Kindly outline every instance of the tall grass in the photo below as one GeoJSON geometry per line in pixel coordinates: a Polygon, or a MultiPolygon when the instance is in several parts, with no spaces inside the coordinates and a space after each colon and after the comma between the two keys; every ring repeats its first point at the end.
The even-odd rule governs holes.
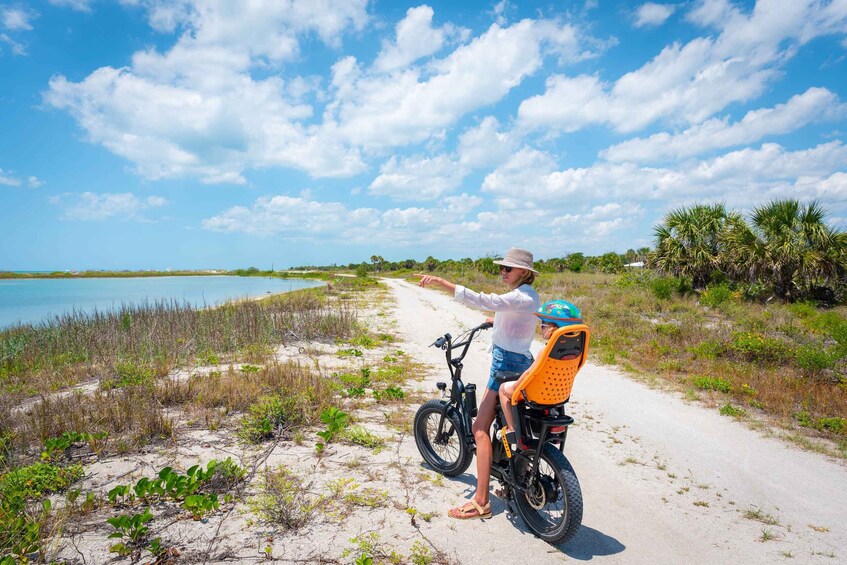
{"type": "Polygon", "coordinates": [[[215,359],[228,355],[254,356],[268,353],[270,347],[290,341],[347,337],[355,330],[356,312],[344,303],[328,304],[325,295],[319,290],[294,293],[273,300],[230,303],[218,308],[197,310],[185,303],[166,301],[121,306],[117,311],[88,313],[73,312],[38,325],[27,325],[0,332],[0,384],[6,394],[25,395],[43,393],[98,376],[112,378],[123,372],[163,375],[176,366],[204,358],[215,359]]]}
{"type": "Polygon", "coordinates": [[[334,289],[309,289],[256,301],[235,302],[216,308],[197,310],[184,303],[160,302],[121,307],[114,312],[72,313],[42,324],[17,327],[0,333],[0,469],[11,467],[46,440],[66,432],[107,433],[107,451],[131,450],[153,439],[170,437],[175,427],[165,407],[180,404],[197,411],[221,409],[224,414],[246,410],[260,395],[282,390],[297,391],[303,398],[297,410],[318,412],[328,404],[331,393],[318,376],[296,366],[287,367],[271,361],[270,355],[279,345],[291,342],[346,339],[361,332],[352,302],[339,299],[338,293],[354,290],[361,284],[340,282],[334,289]],[[176,367],[230,361],[250,361],[267,363],[259,372],[247,374],[231,370],[204,378],[193,377],[184,381],[163,378],[176,367]],[[55,390],[83,381],[100,382],[95,391],[56,395],[55,390]]]}

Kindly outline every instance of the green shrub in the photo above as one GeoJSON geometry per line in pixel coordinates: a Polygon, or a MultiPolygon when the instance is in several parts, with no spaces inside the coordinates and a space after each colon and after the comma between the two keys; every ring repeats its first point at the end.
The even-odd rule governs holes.
{"type": "Polygon", "coordinates": [[[807,410],[802,410],[794,415],[797,421],[800,426],[822,431],[828,431],[837,434],[844,434],[847,430],[847,419],[840,417],[828,417],[814,418],[807,410]]]}
{"type": "Polygon", "coordinates": [[[49,499],[43,499],[40,508],[32,507],[14,500],[2,499],[0,503],[0,552],[4,555],[0,559],[0,565],[12,565],[16,563],[29,563],[28,555],[33,553],[40,552],[50,518],[51,503],[49,499]]]}
{"type": "Polygon", "coordinates": [[[678,279],[671,277],[658,277],[651,280],[648,286],[649,289],[655,297],[661,300],[668,300],[673,296],[675,292],[679,292],[680,288],[680,284],[678,279]]]}
{"type": "Polygon", "coordinates": [[[732,334],[729,349],[739,356],[750,361],[758,361],[770,363],[783,361],[786,356],[790,354],[790,347],[785,343],[777,339],[765,336],[755,332],[736,332],[732,334]]]}
{"type": "Polygon", "coordinates": [[[847,348],[847,320],[844,319],[837,314],[833,313],[827,313],[831,314],[834,319],[826,323],[826,328],[827,334],[843,348],[847,348]]]}
{"type": "Polygon", "coordinates": [[[27,499],[38,499],[47,494],[63,491],[70,485],[82,477],[84,473],[82,465],[74,465],[67,467],[61,467],[51,464],[38,462],[29,466],[19,468],[11,471],[0,478],[0,496],[6,497],[20,495],[27,499]]]}
{"type": "Polygon", "coordinates": [[[722,343],[710,340],[706,340],[690,348],[689,351],[698,358],[716,359],[724,352],[725,348],[722,343]]]}
{"type": "Polygon", "coordinates": [[[654,326],[655,331],[660,335],[664,335],[673,338],[679,337],[681,334],[681,329],[679,325],[671,323],[665,324],[660,323],[654,326]]]}
{"type": "Polygon", "coordinates": [[[736,418],[740,418],[745,417],[746,413],[742,408],[738,408],[728,403],[719,408],[719,413],[722,415],[731,417],[736,418]]]}
{"type": "Polygon", "coordinates": [[[709,285],[700,295],[700,303],[706,306],[715,308],[731,300],[733,296],[733,291],[728,285],[724,284],[709,285]]]}
{"type": "Polygon", "coordinates": [[[763,302],[769,295],[768,289],[764,285],[757,283],[750,283],[748,284],[740,284],[738,287],[741,295],[745,300],[753,302],[763,302]]]}
{"type": "MultiPolygon", "coordinates": [[[[328,444],[332,441],[334,437],[340,433],[349,424],[349,418],[348,414],[334,407],[329,407],[321,413],[320,419],[328,427],[323,431],[316,433],[328,444]]],[[[316,447],[321,451],[326,444],[319,441],[316,447]]]]}
{"type": "Polygon", "coordinates": [[[276,469],[265,468],[260,485],[260,493],[248,500],[248,506],[262,521],[280,526],[287,530],[296,530],[308,523],[317,508],[322,503],[322,498],[312,495],[309,491],[310,485],[303,482],[301,478],[280,464],[276,469]]]}
{"type": "Polygon", "coordinates": [[[827,350],[816,344],[809,344],[797,347],[795,359],[798,365],[809,374],[816,375],[825,370],[833,368],[840,357],[833,352],[827,350]]]}
{"type": "Polygon", "coordinates": [[[145,524],[151,520],[153,516],[148,507],[143,513],[130,514],[123,514],[106,520],[116,530],[107,537],[111,539],[117,539],[122,540],[110,546],[110,551],[122,556],[132,555],[135,562],[139,556],[142,549],[148,545],[148,539],[149,527],[145,524]]]}
{"type": "Polygon", "coordinates": [[[373,396],[377,401],[386,400],[401,400],[405,397],[405,393],[401,388],[397,387],[389,387],[381,391],[377,390],[373,390],[373,396]]]}
{"type": "Polygon", "coordinates": [[[293,423],[302,423],[301,415],[296,412],[296,398],[292,396],[283,397],[277,394],[261,397],[258,402],[249,407],[248,414],[243,417],[239,433],[240,437],[251,443],[258,443],[273,436],[274,431],[280,428],[293,423]]]}
{"type": "Polygon", "coordinates": [[[826,417],[818,419],[817,424],[820,428],[819,429],[832,431],[837,434],[843,434],[847,429],[847,419],[839,417],[826,417]]]}
{"type": "Polygon", "coordinates": [[[343,438],[351,443],[374,449],[384,446],[385,441],[379,436],[369,431],[362,427],[357,425],[344,429],[341,434],[343,438]]]}
{"type": "Polygon", "coordinates": [[[125,387],[147,385],[152,384],[157,375],[157,371],[154,367],[142,365],[131,361],[117,361],[114,366],[115,378],[106,379],[101,382],[101,388],[106,389],[121,388],[125,387]]]}
{"type": "Polygon", "coordinates": [[[366,335],[362,335],[350,339],[349,342],[352,345],[367,348],[371,348],[375,347],[379,344],[376,339],[370,336],[366,335]]]}
{"type": "Polygon", "coordinates": [[[214,468],[208,480],[211,489],[221,492],[228,490],[245,479],[247,471],[234,462],[229,456],[226,460],[219,462],[213,467],[212,463],[216,460],[209,461],[208,468],[214,468]]]}
{"type": "Polygon", "coordinates": [[[813,305],[806,302],[797,302],[788,306],[789,311],[799,318],[802,319],[814,319],[817,315],[817,309],[813,305]]]}
{"type": "Polygon", "coordinates": [[[715,377],[701,376],[692,378],[692,383],[698,388],[704,390],[713,390],[725,393],[731,392],[732,388],[731,384],[722,378],[720,377],[715,377]]]}

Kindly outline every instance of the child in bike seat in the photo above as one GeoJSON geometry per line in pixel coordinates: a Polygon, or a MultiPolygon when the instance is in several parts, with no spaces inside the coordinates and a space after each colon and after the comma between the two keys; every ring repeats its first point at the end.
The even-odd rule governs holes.
{"type": "MultiPolygon", "coordinates": [[[[549,340],[555,331],[561,327],[581,323],[581,315],[579,310],[575,305],[563,300],[551,300],[546,302],[534,313],[541,321],[541,329],[545,342],[549,340]]],[[[504,383],[499,390],[499,395],[502,411],[506,419],[507,426],[500,432],[506,434],[510,444],[514,444],[514,437],[507,434],[514,434],[514,418],[511,403],[511,398],[518,380],[504,383]]],[[[521,376],[534,369],[539,362],[539,359],[535,359],[532,364],[521,376]]]]}

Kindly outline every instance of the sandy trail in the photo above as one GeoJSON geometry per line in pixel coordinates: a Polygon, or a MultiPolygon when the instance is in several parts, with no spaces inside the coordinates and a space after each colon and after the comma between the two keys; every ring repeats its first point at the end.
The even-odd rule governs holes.
{"type": "MultiPolygon", "coordinates": [[[[770,563],[794,558],[803,563],[830,563],[847,561],[847,470],[844,464],[767,437],[713,410],[683,400],[679,395],[655,390],[629,379],[613,368],[588,363],[577,377],[569,410],[575,419],[565,452],[580,478],[585,506],[582,528],[573,540],[559,547],[550,546],[529,534],[519,517],[508,514],[503,503],[492,495],[492,519],[463,522],[443,518],[421,526],[422,533],[446,546],[463,563],[545,563],[575,560],[608,563],[770,563]],[[503,555],[510,548],[519,548],[519,555],[503,555]]],[[[483,314],[458,304],[447,295],[398,280],[385,279],[393,295],[398,336],[409,354],[434,367],[444,368],[443,352],[426,346],[445,331],[455,334],[482,321],[483,314]]],[[[464,476],[445,480],[442,487],[433,486],[428,504],[443,513],[450,507],[471,496],[475,482],[475,463],[464,476]]],[[[475,344],[465,361],[465,380],[483,388],[489,364],[486,335],[475,344]]],[[[449,379],[445,369],[422,382],[420,387],[435,392],[434,382],[449,379]]],[[[413,442],[404,442],[401,452],[413,462],[420,463],[413,442]]]]}

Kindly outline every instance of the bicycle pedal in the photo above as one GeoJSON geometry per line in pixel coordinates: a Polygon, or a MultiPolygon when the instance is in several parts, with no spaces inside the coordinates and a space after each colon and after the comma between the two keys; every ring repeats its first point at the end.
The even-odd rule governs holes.
{"type": "MultiPolygon", "coordinates": [[[[508,443],[511,450],[515,451],[517,448],[516,436],[514,431],[510,431],[506,433],[506,439],[508,443]]],[[[503,430],[499,428],[496,432],[496,438],[502,442],[503,440],[503,430]]]]}

